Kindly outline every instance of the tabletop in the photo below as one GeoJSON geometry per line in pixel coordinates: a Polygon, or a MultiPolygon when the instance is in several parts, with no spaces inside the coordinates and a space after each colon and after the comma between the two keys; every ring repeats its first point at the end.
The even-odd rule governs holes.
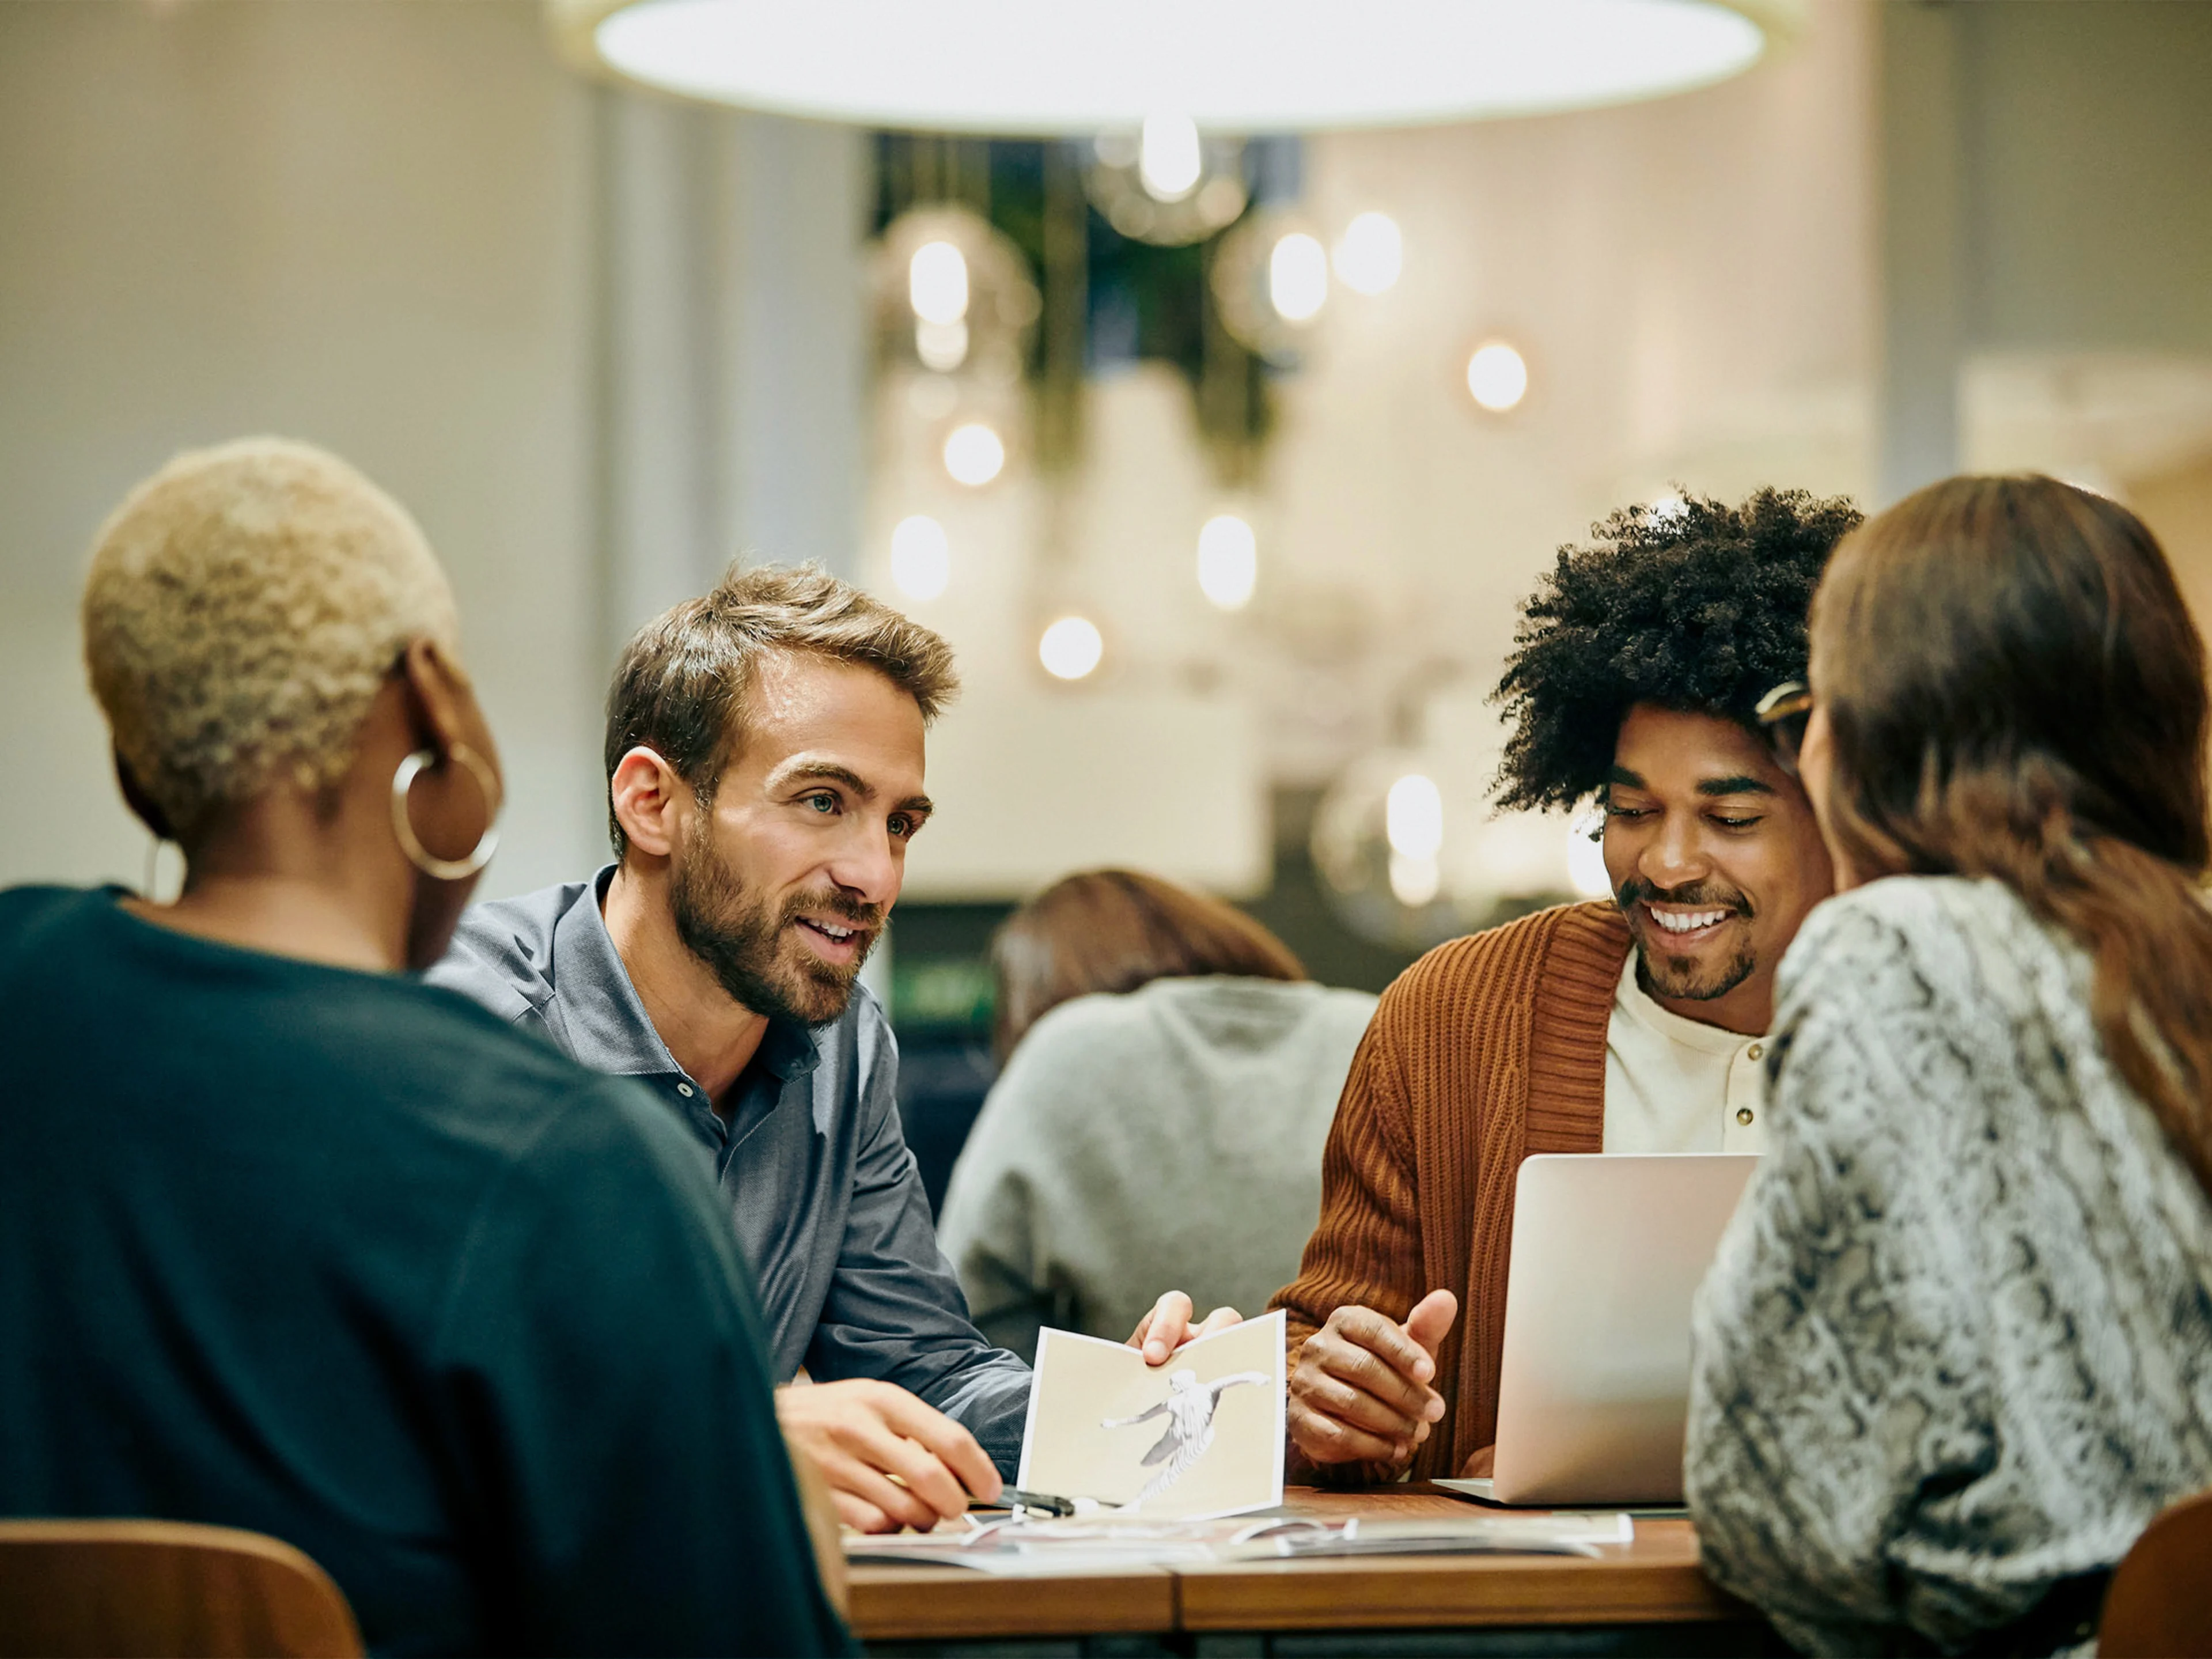
{"type": "MultiPolygon", "coordinates": [[[[1755,1613],[1715,1588],[1699,1569],[1695,1529],[1686,1518],[1639,1518],[1632,1543],[1606,1547],[1600,1559],[1554,1556],[1368,1557],[1179,1565],[1045,1578],[1001,1578],[939,1567],[856,1565],[850,1571],[851,1624],[864,1641],[921,1641],[1143,1632],[1365,1629],[1579,1624],[1615,1626],[1756,1621],[1755,1613]]],[[[1287,1488],[1284,1513],[1323,1520],[1465,1518],[1478,1507],[1423,1484],[1358,1491],[1287,1488]]]]}

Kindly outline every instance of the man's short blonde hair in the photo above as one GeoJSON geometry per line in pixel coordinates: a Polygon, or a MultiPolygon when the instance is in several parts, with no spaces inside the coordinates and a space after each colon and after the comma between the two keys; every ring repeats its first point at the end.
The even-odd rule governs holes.
{"type": "Polygon", "coordinates": [[[214,808],[250,801],[285,780],[314,791],[335,783],[352,763],[361,727],[380,687],[410,641],[425,636],[453,650],[459,631],[450,585],[420,529],[399,504],[342,459],[304,443],[261,437],[180,454],[134,489],[102,528],[94,546],[82,603],[87,667],[124,763],[176,833],[189,834],[214,808]]]}

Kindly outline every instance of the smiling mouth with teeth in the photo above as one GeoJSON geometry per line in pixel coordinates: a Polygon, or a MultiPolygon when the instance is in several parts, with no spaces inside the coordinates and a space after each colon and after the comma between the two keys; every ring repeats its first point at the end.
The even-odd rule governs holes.
{"type": "Polygon", "coordinates": [[[844,942],[860,933],[863,930],[811,918],[802,917],[798,919],[802,924],[812,928],[835,941],[844,942]]]}
{"type": "Polygon", "coordinates": [[[1662,912],[1646,904],[1646,912],[1664,932],[1679,934],[1691,933],[1717,924],[1733,913],[1726,909],[1719,908],[1680,914],[1662,912]]]}

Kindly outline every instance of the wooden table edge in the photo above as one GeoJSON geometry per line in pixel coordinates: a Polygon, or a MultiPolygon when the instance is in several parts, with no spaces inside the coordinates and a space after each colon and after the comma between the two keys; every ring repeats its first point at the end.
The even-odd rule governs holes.
{"type": "Polygon", "coordinates": [[[850,1629],[863,1641],[886,1642],[1163,1633],[1174,1632],[1179,1611],[1175,1577],[1168,1569],[1149,1567],[1110,1572],[1036,1577],[1000,1577],[951,1567],[854,1564],[848,1570],[850,1629]],[[959,1594],[945,1594],[956,1584],[959,1594]]]}

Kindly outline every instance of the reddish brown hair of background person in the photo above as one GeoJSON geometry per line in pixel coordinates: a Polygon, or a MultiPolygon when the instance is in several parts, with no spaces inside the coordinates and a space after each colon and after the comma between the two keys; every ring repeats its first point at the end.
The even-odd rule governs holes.
{"type": "Polygon", "coordinates": [[[1109,869],[1066,876],[1017,910],[995,933],[992,951],[996,991],[994,1047],[1001,1065],[1031,1024],[1054,1006],[1083,994],[1130,992],[1158,978],[1224,975],[1297,981],[1308,976],[1296,956],[1264,926],[1226,903],[1143,872],[1109,869]]]}
{"type": "Polygon", "coordinates": [[[1915,493],[1844,539],[1827,572],[1812,611],[1814,692],[1830,728],[1829,832],[1859,880],[1899,872],[1995,877],[2014,890],[2036,915],[2074,937],[2094,960],[2092,1012],[2107,1053],[2207,1187],[2212,1187],[2212,915],[2202,901],[2208,846],[2205,651],[2164,554],[2146,526],[2119,503],[2045,477],[1954,478],[1915,493]]]}

